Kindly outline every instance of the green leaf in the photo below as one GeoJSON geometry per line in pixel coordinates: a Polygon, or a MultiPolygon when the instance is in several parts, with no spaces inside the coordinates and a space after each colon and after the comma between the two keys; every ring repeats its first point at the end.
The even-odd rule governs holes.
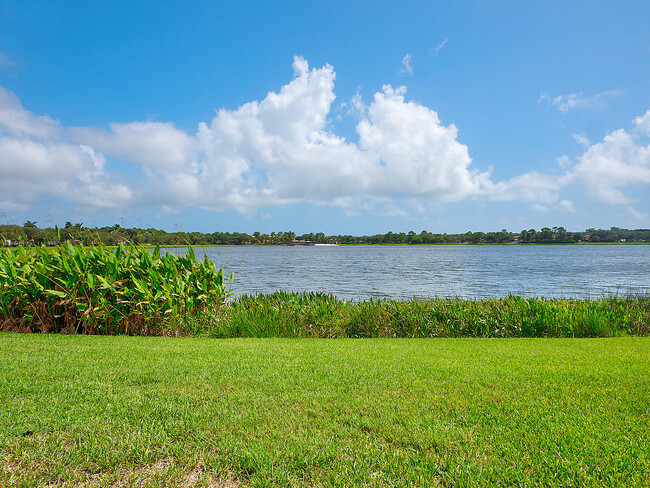
{"type": "Polygon", "coordinates": [[[67,294],[61,291],[57,290],[45,290],[45,292],[44,293],[50,296],[58,298],[67,298],[67,294]]]}

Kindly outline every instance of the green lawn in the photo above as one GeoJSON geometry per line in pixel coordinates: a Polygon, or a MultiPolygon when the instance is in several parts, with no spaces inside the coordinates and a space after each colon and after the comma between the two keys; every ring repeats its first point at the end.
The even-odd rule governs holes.
{"type": "Polygon", "coordinates": [[[11,334],[0,334],[0,487],[11,486],[393,486],[650,486],[650,338],[630,337],[599,339],[242,339],[229,340],[11,334]]]}

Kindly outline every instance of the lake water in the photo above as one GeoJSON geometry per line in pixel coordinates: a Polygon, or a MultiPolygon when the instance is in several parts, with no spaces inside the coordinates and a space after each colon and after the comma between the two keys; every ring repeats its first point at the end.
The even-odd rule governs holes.
{"type": "MultiPolygon", "coordinates": [[[[197,258],[202,259],[204,252],[219,267],[235,274],[231,287],[235,295],[265,293],[281,290],[290,291],[314,291],[330,293],[345,299],[367,299],[371,297],[420,298],[455,296],[473,298],[514,294],[526,296],[593,298],[614,294],[650,294],[650,245],[493,245],[481,246],[459,245],[429,246],[414,246],[215,247],[195,248],[197,258]]],[[[184,253],[186,249],[169,249],[174,253],[184,253]]]]}

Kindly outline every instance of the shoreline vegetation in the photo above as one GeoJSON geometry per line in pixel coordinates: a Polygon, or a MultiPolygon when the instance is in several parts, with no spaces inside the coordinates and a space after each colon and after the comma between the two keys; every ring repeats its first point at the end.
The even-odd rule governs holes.
{"type": "Polygon", "coordinates": [[[305,245],[330,244],[343,245],[382,245],[481,244],[592,244],[612,243],[623,244],[650,244],[650,229],[626,229],[613,227],[608,230],[589,228],[582,232],[568,231],[562,227],[523,230],[517,233],[503,229],[497,232],[468,232],[460,234],[432,233],[424,230],[417,234],[413,231],[408,232],[379,234],[367,236],[339,235],[326,235],[322,232],[297,235],[293,232],[272,232],[268,234],[257,232],[252,234],[224,232],[203,233],[178,231],[172,232],[151,228],[124,228],[117,224],[112,226],[89,228],[80,223],[67,222],[63,228],[51,227],[39,228],[36,222],[28,221],[21,225],[0,225],[0,247],[33,246],[55,246],[61,243],[92,245],[99,243],[110,246],[121,244],[176,247],[230,245],[242,246],[305,245]]]}
{"type": "Polygon", "coordinates": [[[202,329],[201,335],[223,338],[248,337],[319,338],[406,338],[467,337],[513,338],[532,337],[590,337],[639,336],[650,335],[650,297],[612,297],[594,300],[530,298],[511,295],[505,297],[470,300],[454,298],[416,299],[409,300],[373,299],[359,302],[343,300],[327,294],[277,292],[269,295],[242,296],[220,310],[218,316],[206,322],[202,329]]]}
{"type": "Polygon", "coordinates": [[[244,337],[313,337],[318,338],[423,337],[603,337],[650,334],[650,296],[613,296],[596,299],[553,299],[513,296],[472,300],[452,298],[415,299],[411,300],[373,299],[359,302],[342,300],[328,294],[278,292],[267,295],[243,296],[230,301],[229,279],[207,256],[199,262],[190,246],[184,255],[163,254],[159,248],[152,250],[137,245],[110,247],[65,244],[56,248],[20,247],[0,252],[0,331],[108,335],[204,336],[223,338],[244,337]]]}
{"type": "Polygon", "coordinates": [[[229,295],[226,284],[233,276],[227,277],[207,257],[202,261],[198,261],[191,246],[182,256],[162,253],[159,248],[152,250],[137,245],[110,247],[101,245],[89,247],[80,245],[64,244],[56,248],[36,247],[20,247],[0,252],[0,330],[4,331],[79,334],[112,334],[169,335],[169,331],[182,319],[187,323],[191,318],[215,313],[223,304],[229,295]]]}

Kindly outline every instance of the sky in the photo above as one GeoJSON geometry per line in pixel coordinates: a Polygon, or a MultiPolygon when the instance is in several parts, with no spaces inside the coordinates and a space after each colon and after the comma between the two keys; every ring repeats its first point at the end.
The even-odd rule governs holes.
{"type": "Polygon", "coordinates": [[[77,223],[206,232],[324,232],[329,235],[421,231],[444,233],[527,229],[558,226],[578,232],[590,227],[650,228],[650,1],[637,1],[370,1],[191,1],[116,1],[112,2],[4,0],[0,4],[0,224],[36,221],[39,227],[77,223]]]}

